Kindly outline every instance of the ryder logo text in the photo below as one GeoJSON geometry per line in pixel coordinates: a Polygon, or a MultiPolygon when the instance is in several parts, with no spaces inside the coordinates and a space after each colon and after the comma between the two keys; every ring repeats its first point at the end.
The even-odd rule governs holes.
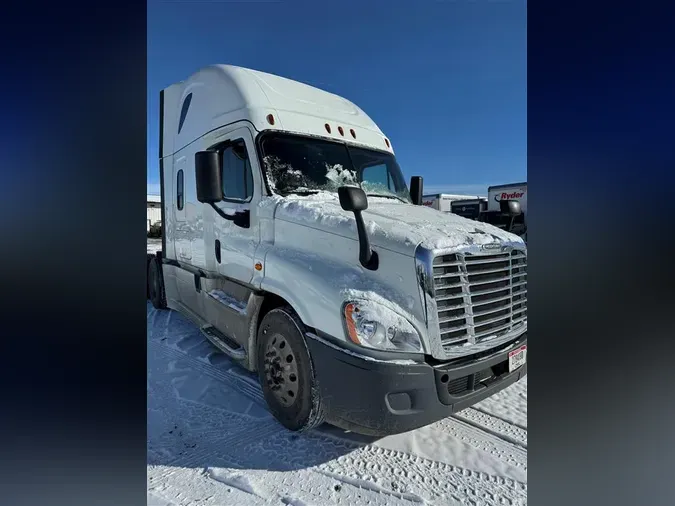
{"type": "Polygon", "coordinates": [[[512,200],[521,198],[524,196],[524,192],[519,190],[515,190],[517,191],[509,192],[502,192],[495,195],[494,200],[500,202],[498,201],[505,200],[512,200]]]}

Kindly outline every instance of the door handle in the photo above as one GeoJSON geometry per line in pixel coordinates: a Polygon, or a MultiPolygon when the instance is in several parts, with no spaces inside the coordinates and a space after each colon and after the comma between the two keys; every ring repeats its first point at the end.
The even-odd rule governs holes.
{"type": "Polygon", "coordinates": [[[220,240],[216,240],[215,243],[215,256],[218,263],[221,263],[221,245],[220,240]]]}
{"type": "Polygon", "coordinates": [[[246,209],[242,211],[237,211],[232,215],[227,214],[220,208],[213,203],[211,203],[212,208],[215,210],[218,215],[227,220],[233,222],[237,226],[243,228],[250,228],[250,211],[246,209]]]}

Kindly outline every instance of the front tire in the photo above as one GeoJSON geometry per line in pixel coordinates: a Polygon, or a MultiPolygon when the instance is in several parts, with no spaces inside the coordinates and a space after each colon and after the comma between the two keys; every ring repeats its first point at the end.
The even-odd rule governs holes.
{"type": "Polygon", "coordinates": [[[259,379],[264,396],[271,412],[282,425],[293,431],[304,431],[319,426],[324,420],[325,416],[319,390],[308,349],[304,337],[305,327],[294,311],[289,306],[272,310],[264,316],[258,331],[257,340],[257,362],[259,379]]]}

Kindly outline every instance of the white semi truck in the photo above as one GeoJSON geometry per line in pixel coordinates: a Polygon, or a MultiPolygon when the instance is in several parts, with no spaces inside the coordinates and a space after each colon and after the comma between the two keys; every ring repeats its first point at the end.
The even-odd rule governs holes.
{"type": "Polygon", "coordinates": [[[363,434],[380,435],[407,431],[446,417],[489,396],[526,376],[527,339],[527,255],[524,240],[494,226],[435,211],[422,205],[422,178],[413,177],[407,186],[389,139],[359,107],[340,97],[289,79],[234,66],[211,65],[160,92],[160,166],[162,214],[162,250],[148,256],[148,294],[155,308],[176,310],[192,320],[213,344],[250,371],[256,371],[270,411],[288,430],[306,430],[325,421],[363,434]]]}

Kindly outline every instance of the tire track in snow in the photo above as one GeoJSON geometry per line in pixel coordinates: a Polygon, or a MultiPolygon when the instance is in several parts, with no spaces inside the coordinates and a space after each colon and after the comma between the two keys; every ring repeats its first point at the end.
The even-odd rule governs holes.
{"type": "Polygon", "coordinates": [[[152,306],[150,306],[150,310],[147,314],[148,317],[151,318],[151,325],[148,325],[148,329],[156,330],[160,330],[163,338],[169,331],[170,325],[172,320],[173,312],[172,310],[158,310],[152,306]],[[160,327],[158,320],[162,319],[162,324],[160,327]],[[166,318],[162,317],[166,316],[166,318]]]}
{"type": "Polygon", "coordinates": [[[355,478],[334,474],[330,472],[321,470],[315,472],[336,480],[359,488],[365,490],[367,490],[415,503],[422,504],[428,503],[423,498],[413,493],[399,492],[387,489],[374,483],[355,478]]]}
{"type": "Polygon", "coordinates": [[[504,420],[503,419],[483,411],[471,408],[468,408],[453,415],[457,419],[470,424],[496,437],[520,446],[527,449],[527,429],[504,420]]]}
{"type": "Polygon", "coordinates": [[[159,482],[163,482],[168,478],[174,475],[182,468],[204,469],[212,467],[218,464],[234,467],[242,467],[240,449],[262,438],[269,437],[286,430],[274,420],[264,422],[247,424],[242,422],[236,431],[227,433],[222,437],[208,438],[208,444],[204,444],[197,449],[186,454],[178,455],[172,459],[167,460],[166,464],[161,465],[169,468],[160,473],[152,479],[159,482]]]}
{"type": "Polygon", "coordinates": [[[395,450],[369,446],[319,466],[319,471],[326,471],[335,476],[343,476],[349,480],[357,480],[373,483],[390,492],[412,494],[430,502],[451,498],[463,504],[508,505],[516,505],[527,504],[527,484],[512,479],[470,470],[416,456],[395,450]]]}
{"type": "Polygon", "coordinates": [[[248,425],[244,424],[236,431],[216,440],[210,439],[208,447],[203,448],[201,451],[192,453],[185,458],[177,458],[167,464],[174,465],[178,463],[183,467],[204,467],[203,463],[209,460],[209,457],[225,458],[229,456],[233,458],[234,462],[237,462],[237,455],[240,448],[260,439],[265,438],[285,430],[280,424],[273,420],[266,422],[248,425]]]}
{"type": "MultiPolygon", "coordinates": [[[[164,498],[183,499],[179,504],[209,504],[220,506],[231,504],[251,506],[260,504],[280,506],[347,506],[351,505],[386,506],[412,506],[429,503],[419,498],[402,493],[390,493],[371,484],[363,484],[356,480],[341,480],[324,473],[304,469],[288,472],[276,472],[258,469],[209,468],[201,470],[183,468],[177,471],[171,481],[149,489],[152,493],[164,498]],[[186,491],[191,492],[192,502],[185,502],[184,495],[186,491]]],[[[436,504],[448,504],[444,501],[436,504]]]]}
{"type": "Polygon", "coordinates": [[[515,425],[524,430],[527,430],[527,383],[528,379],[526,375],[525,377],[505,389],[490,396],[471,407],[474,409],[501,419],[508,423],[515,425]]]}
{"type": "MultiPolygon", "coordinates": [[[[150,390],[156,399],[170,399],[168,412],[163,401],[149,408],[166,419],[164,434],[155,431],[148,442],[149,451],[156,451],[165,448],[171,453],[180,452],[162,462],[162,466],[174,466],[162,475],[161,479],[165,479],[174,474],[177,469],[189,467],[203,468],[207,462],[211,465],[218,463],[237,465],[237,448],[252,442],[285,430],[270,414],[268,419],[263,419],[239,412],[233,412],[195,400],[178,397],[169,382],[151,381],[152,386],[150,390]],[[196,421],[204,422],[197,428],[185,422],[196,421]]],[[[193,373],[206,375],[225,385],[236,395],[242,395],[258,404],[264,405],[261,392],[248,382],[233,374],[226,372],[179,351],[157,342],[148,341],[149,354],[160,361],[179,361],[186,365],[193,373]]],[[[161,375],[167,371],[148,370],[151,378],[156,374],[161,375]]]]}
{"type": "Polygon", "coordinates": [[[201,470],[180,468],[173,473],[170,481],[164,481],[156,487],[149,489],[150,492],[163,498],[178,506],[191,506],[197,504],[217,506],[231,505],[262,506],[271,504],[270,502],[234,487],[230,487],[211,479],[201,470]]]}
{"type": "Polygon", "coordinates": [[[256,387],[250,382],[244,379],[239,375],[229,371],[224,371],[210,364],[183,352],[162,344],[156,342],[150,341],[149,346],[159,353],[170,359],[185,362],[196,371],[221,381],[258,404],[266,408],[266,406],[261,389],[256,387]]]}
{"type": "Polygon", "coordinates": [[[527,432],[527,428],[526,426],[511,419],[509,419],[499,414],[493,412],[478,405],[474,405],[471,409],[478,411],[484,414],[498,419],[508,424],[512,425],[521,429],[527,432]]]}
{"type": "MultiPolygon", "coordinates": [[[[527,484],[514,479],[462,468],[405,452],[369,445],[364,446],[350,441],[341,441],[323,436],[319,433],[311,433],[301,439],[285,433],[280,433],[276,437],[258,442],[243,450],[242,454],[255,454],[269,461],[283,459],[289,471],[298,466],[308,467],[314,471],[362,488],[376,489],[393,497],[404,497],[408,500],[440,501],[445,502],[451,499],[466,504],[507,505],[517,505],[526,503],[527,484]]],[[[490,437],[488,433],[483,438],[490,437]]]]}
{"type": "Polygon", "coordinates": [[[464,441],[476,449],[486,451],[501,461],[527,471],[527,450],[521,444],[510,438],[506,438],[501,434],[495,431],[487,430],[483,427],[457,418],[451,417],[432,424],[432,428],[441,430],[460,440],[464,441]]]}

